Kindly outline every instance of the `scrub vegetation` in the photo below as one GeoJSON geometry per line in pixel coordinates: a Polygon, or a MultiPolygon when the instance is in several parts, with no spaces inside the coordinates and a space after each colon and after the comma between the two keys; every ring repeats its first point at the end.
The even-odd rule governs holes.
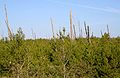
{"type": "Polygon", "coordinates": [[[34,39],[36,40],[28,39],[24,40],[25,36],[21,28],[19,28],[18,32],[14,35],[12,40],[8,40],[7,38],[0,40],[0,74],[1,78],[50,78],[120,78],[120,37],[114,38],[110,38],[109,34],[105,33],[101,38],[94,37],[84,38],[83,37],[72,39],[68,37],[70,36],[66,36],[65,31],[65,29],[58,34],[59,38],[47,39],[34,39]]]}

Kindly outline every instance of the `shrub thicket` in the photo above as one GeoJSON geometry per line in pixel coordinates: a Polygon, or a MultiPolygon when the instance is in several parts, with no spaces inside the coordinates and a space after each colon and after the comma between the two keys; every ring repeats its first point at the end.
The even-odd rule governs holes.
{"type": "Polygon", "coordinates": [[[73,40],[72,40],[68,37],[66,37],[61,31],[60,38],[58,39],[50,39],[52,40],[44,39],[28,40],[24,40],[24,35],[21,29],[20,29],[11,41],[5,40],[1,40],[0,43],[0,76],[2,77],[15,78],[120,78],[120,38],[111,38],[110,39],[109,34],[105,34],[101,37],[103,38],[98,38],[94,37],[90,38],[91,42],[92,43],[88,43],[86,38],[80,38],[73,40]]]}

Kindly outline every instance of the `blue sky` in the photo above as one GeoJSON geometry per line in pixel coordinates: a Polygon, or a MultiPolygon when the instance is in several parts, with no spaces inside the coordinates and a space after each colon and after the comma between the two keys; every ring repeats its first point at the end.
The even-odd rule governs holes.
{"type": "Polygon", "coordinates": [[[0,0],[0,35],[5,36],[7,36],[7,28],[4,21],[5,19],[4,4],[8,5],[7,6],[8,16],[10,26],[12,31],[15,32],[20,27],[22,28],[27,38],[32,38],[32,30],[35,34],[36,33],[37,38],[41,38],[39,37],[46,38],[50,38],[52,35],[51,29],[50,18],[52,17],[54,24],[54,29],[56,34],[60,29],[62,29],[64,26],[66,29],[68,33],[69,31],[69,13],[71,9],[72,11],[73,17],[73,21],[76,26],[76,30],[78,33],[78,21],[80,21],[80,27],[84,30],[83,22],[86,21],[86,23],[90,26],[91,32],[93,32],[95,36],[99,36],[101,35],[100,33],[101,29],[104,33],[106,30],[107,23],[109,25],[111,36],[120,36],[120,4],[120,0],[0,0]]]}

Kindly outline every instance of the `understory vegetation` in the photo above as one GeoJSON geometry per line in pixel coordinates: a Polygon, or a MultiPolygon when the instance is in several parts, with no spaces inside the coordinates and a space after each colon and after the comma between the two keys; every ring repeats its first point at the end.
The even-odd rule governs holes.
{"type": "Polygon", "coordinates": [[[88,38],[82,38],[71,39],[62,32],[59,34],[59,38],[47,39],[36,39],[34,40],[30,39],[24,40],[25,37],[21,29],[17,32],[18,33],[14,35],[13,40],[7,40],[7,38],[0,40],[0,77],[11,78],[120,78],[120,39],[119,37],[115,38],[111,38],[110,39],[109,34],[105,33],[101,38],[94,37],[90,37],[88,42],[88,38]]]}

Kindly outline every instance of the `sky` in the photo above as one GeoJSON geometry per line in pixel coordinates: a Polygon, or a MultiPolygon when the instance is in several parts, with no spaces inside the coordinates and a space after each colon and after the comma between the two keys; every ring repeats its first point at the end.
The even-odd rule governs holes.
{"type": "Polygon", "coordinates": [[[31,34],[34,33],[35,33],[37,38],[50,38],[52,37],[52,33],[50,19],[51,17],[53,20],[54,28],[54,32],[57,33],[64,27],[66,28],[66,32],[69,33],[69,21],[70,9],[72,12],[73,22],[76,26],[76,31],[78,36],[79,32],[78,22],[80,22],[80,27],[83,31],[83,36],[84,34],[84,22],[85,20],[88,26],[89,24],[90,28],[90,32],[93,32],[94,35],[100,37],[101,35],[101,30],[103,33],[107,31],[107,24],[109,27],[111,37],[113,37],[120,36],[120,0],[0,0],[0,36],[4,37],[7,36],[7,28],[5,22],[5,17],[4,4],[8,5],[7,6],[8,17],[11,30],[12,30],[12,32],[16,33],[17,29],[20,27],[21,27],[26,36],[26,38],[32,38],[35,36],[31,34]]]}

